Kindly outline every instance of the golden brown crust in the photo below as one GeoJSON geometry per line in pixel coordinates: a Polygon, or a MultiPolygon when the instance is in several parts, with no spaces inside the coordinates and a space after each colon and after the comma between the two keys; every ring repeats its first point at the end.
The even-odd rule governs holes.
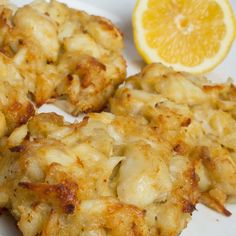
{"type": "Polygon", "coordinates": [[[23,79],[19,73],[16,68],[12,63],[10,59],[9,59],[1,53],[0,54],[0,94],[1,92],[0,101],[0,111],[2,115],[0,117],[0,136],[9,135],[11,131],[15,128],[27,122],[30,117],[34,115],[35,109],[34,111],[34,106],[31,102],[27,96],[26,90],[24,86],[23,79]]]}
{"type": "Polygon", "coordinates": [[[78,185],[77,184],[72,182],[72,181],[65,180],[65,181],[58,184],[51,185],[47,184],[23,182],[19,182],[19,187],[24,188],[31,191],[35,194],[37,198],[42,199],[49,199],[53,201],[58,201],[60,206],[62,207],[64,213],[67,214],[73,214],[75,210],[75,208],[77,204],[77,198],[76,194],[77,194],[78,185]]]}

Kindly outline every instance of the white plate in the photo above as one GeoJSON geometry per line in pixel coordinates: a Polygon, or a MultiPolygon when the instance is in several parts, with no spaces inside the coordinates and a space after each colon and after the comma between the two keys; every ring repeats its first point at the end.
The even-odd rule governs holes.
{"type": "MultiPolygon", "coordinates": [[[[128,74],[130,75],[139,71],[141,66],[145,64],[143,62],[137,53],[133,44],[131,24],[131,13],[136,0],[120,0],[116,1],[106,0],[69,0],[71,1],[61,0],[72,7],[82,9],[90,13],[104,16],[110,19],[119,26],[124,34],[126,43],[125,56],[128,62],[128,74]]],[[[180,236],[207,236],[211,235],[218,236],[236,236],[236,205],[228,205],[227,208],[233,213],[231,217],[225,217],[201,205],[197,205],[198,210],[194,212],[193,217],[188,226],[180,236]]],[[[236,42],[232,48],[230,53],[223,63],[216,68],[213,72],[208,75],[209,78],[219,81],[224,81],[229,77],[233,77],[236,84],[236,72],[235,68],[236,56],[236,42]]],[[[15,236],[22,235],[18,232],[13,220],[8,216],[5,215],[0,217],[0,236],[15,236]]],[[[52,106],[46,105],[39,110],[47,112],[53,111],[65,116],[65,120],[72,121],[76,119],[52,106]]],[[[12,0],[13,4],[20,5],[32,2],[29,0],[12,0]]],[[[235,0],[231,0],[231,1],[236,15],[236,4],[235,0]]]]}

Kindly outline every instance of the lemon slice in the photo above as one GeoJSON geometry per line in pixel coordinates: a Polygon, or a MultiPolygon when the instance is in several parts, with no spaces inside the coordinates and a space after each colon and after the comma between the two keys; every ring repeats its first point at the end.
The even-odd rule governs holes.
{"type": "Polygon", "coordinates": [[[160,62],[168,66],[172,66],[175,70],[188,72],[197,74],[209,71],[215,67],[225,58],[229,51],[234,40],[236,31],[234,14],[232,9],[228,0],[138,0],[133,13],[133,24],[135,44],[138,50],[147,63],[156,62],[160,62]]]}

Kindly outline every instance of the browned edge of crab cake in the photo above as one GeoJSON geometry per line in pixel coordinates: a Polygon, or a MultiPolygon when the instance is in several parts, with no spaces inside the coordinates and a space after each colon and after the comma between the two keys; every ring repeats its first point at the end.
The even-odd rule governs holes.
{"type": "Polygon", "coordinates": [[[30,117],[34,115],[35,110],[33,105],[30,100],[27,96],[27,91],[24,86],[23,82],[23,78],[22,78],[10,59],[5,56],[4,54],[0,53],[0,95],[1,93],[0,100],[0,137],[5,135],[9,135],[15,128],[27,122],[30,117]]]}

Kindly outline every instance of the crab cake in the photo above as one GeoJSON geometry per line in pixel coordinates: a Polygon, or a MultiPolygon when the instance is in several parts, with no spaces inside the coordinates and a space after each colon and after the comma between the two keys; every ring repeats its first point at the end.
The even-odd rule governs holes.
{"type": "Polygon", "coordinates": [[[226,215],[231,215],[224,206],[228,199],[236,197],[236,107],[236,89],[231,80],[224,84],[214,84],[204,78],[197,78],[188,74],[177,72],[160,64],[151,64],[144,68],[142,72],[128,79],[124,86],[117,91],[115,96],[110,101],[110,106],[111,112],[117,115],[131,115],[135,117],[142,117],[156,132],[159,135],[171,145],[174,152],[187,156],[190,160],[194,161],[196,170],[200,178],[199,187],[202,194],[201,201],[210,207],[226,215]]]}
{"type": "Polygon", "coordinates": [[[0,147],[1,158],[0,163],[0,207],[7,207],[18,222],[18,226],[24,235],[106,235],[178,235],[187,224],[195,207],[198,198],[197,179],[192,162],[182,155],[172,152],[171,146],[160,138],[144,120],[127,116],[116,116],[109,113],[93,113],[83,119],[81,123],[70,124],[64,122],[63,118],[53,113],[35,115],[27,124],[18,128],[7,138],[2,139],[0,147]]]}
{"type": "Polygon", "coordinates": [[[10,60],[1,53],[0,54],[0,137],[10,134],[13,130],[15,128],[27,122],[30,117],[34,114],[34,106],[30,101],[27,96],[27,92],[24,87],[23,80],[19,73],[10,60]]]}
{"type": "Polygon", "coordinates": [[[36,103],[39,106],[47,102],[53,102],[66,111],[77,116],[80,112],[97,111],[101,110],[106,104],[108,98],[113,94],[115,89],[125,79],[126,73],[126,64],[121,54],[123,46],[123,37],[119,30],[108,20],[102,17],[90,15],[83,11],[72,9],[62,3],[53,0],[49,2],[43,1],[35,1],[18,9],[12,10],[6,6],[1,6],[0,25],[1,23],[0,38],[0,49],[7,57],[11,58],[21,75],[24,79],[25,85],[36,103]]]}

